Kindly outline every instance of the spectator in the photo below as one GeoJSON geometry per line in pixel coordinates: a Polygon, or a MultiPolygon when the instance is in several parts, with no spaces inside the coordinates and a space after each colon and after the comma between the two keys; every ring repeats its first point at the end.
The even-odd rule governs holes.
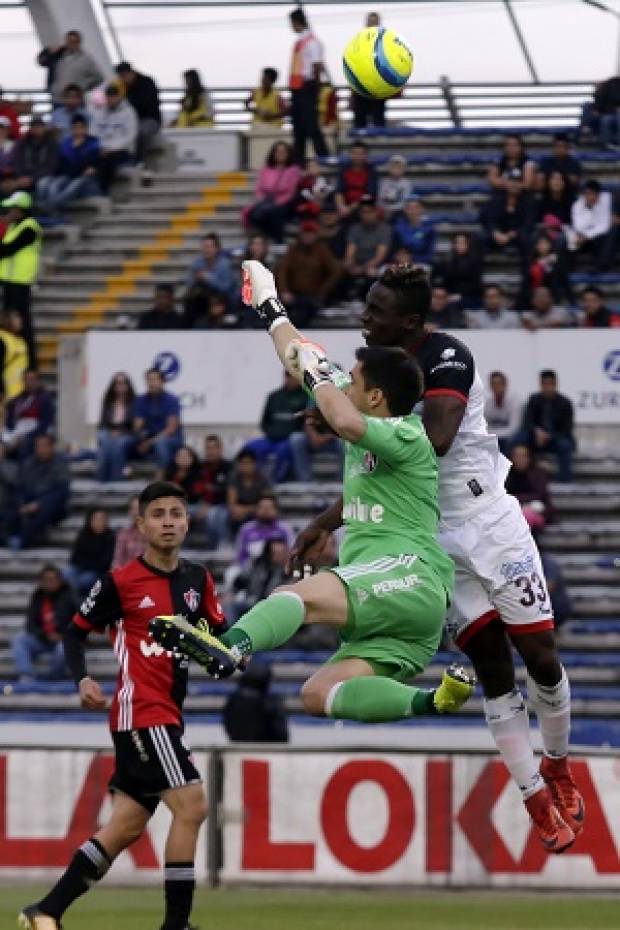
{"type": "Polygon", "coordinates": [[[484,290],[482,309],[466,311],[467,324],[469,328],[478,329],[515,329],[518,325],[518,318],[514,312],[507,309],[504,290],[498,285],[489,283],[484,290]]]}
{"type": "Polygon", "coordinates": [[[437,263],[435,267],[437,277],[441,279],[451,299],[460,301],[463,307],[469,309],[480,306],[482,295],[482,281],[483,265],[481,251],[468,233],[458,233],[453,237],[450,255],[445,261],[437,263]]]}
{"type": "Polygon", "coordinates": [[[611,226],[603,247],[601,251],[601,261],[600,266],[602,271],[608,271],[617,259],[617,255],[620,248],[620,192],[616,191],[613,196],[612,203],[612,213],[611,226]]]}
{"type": "Polygon", "coordinates": [[[97,579],[103,576],[111,567],[115,548],[115,533],[109,528],[107,512],[101,508],[93,507],[87,512],[84,522],[73,544],[69,563],[64,573],[66,578],[80,596],[84,596],[91,588],[97,579]]]}
{"type": "Polygon", "coordinates": [[[334,291],[342,275],[342,267],[324,241],[319,238],[319,225],[313,220],[305,220],[301,224],[297,240],[290,245],[278,266],[277,281],[280,298],[286,306],[290,319],[297,328],[304,328],[312,324],[319,309],[323,307],[334,291]]]}
{"type": "Polygon", "coordinates": [[[557,248],[548,233],[540,233],[534,242],[532,259],[529,268],[529,289],[534,290],[540,287],[548,288],[555,300],[572,299],[572,289],[568,272],[566,257],[566,251],[562,246],[564,242],[561,238],[557,248]]]}
{"type": "Polygon", "coordinates": [[[25,549],[39,542],[50,525],[57,523],[66,516],[69,494],[69,472],[65,457],[57,453],[54,438],[49,435],[38,435],[34,441],[34,454],[24,462],[21,468],[18,490],[10,518],[11,523],[9,544],[15,549],[25,549]]]}
{"type": "Polygon", "coordinates": [[[273,457],[273,466],[268,468],[272,473],[277,484],[286,480],[291,466],[291,449],[289,440],[292,434],[301,428],[302,424],[299,416],[307,407],[307,396],[297,380],[285,370],[282,386],[268,394],[261,417],[260,426],[263,436],[252,440],[244,446],[244,450],[250,450],[256,457],[260,466],[264,466],[273,457]]]}
{"type": "Polygon", "coordinates": [[[287,578],[286,567],[288,556],[288,548],[284,541],[274,539],[265,543],[261,553],[236,575],[232,584],[233,596],[227,606],[226,615],[229,622],[234,622],[257,603],[271,594],[277,587],[285,582],[287,578]]]}
{"type": "Polygon", "coordinates": [[[314,480],[312,460],[316,453],[328,453],[336,460],[340,478],[342,470],[343,456],[342,443],[329,431],[322,431],[311,414],[305,417],[303,430],[294,432],[290,435],[290,443],[293,465],[293,474],[296,481],[309,483],[314,480]]]}
{"type": "Polygon", "coordinates": [[[411,253],[415,264],[431,265],[433,259],[435,247],[436,235],[434,225],[426,215],[422,204],[417,196],[413,195],[407,199],[403,211],[395,218],[393,226],[395,247],[405,247],[411,253]]]}
{"type": "Polygon", "coordinates": [[[215,232],[209,232],[201,241],[201,254],[192,261],[185,279],[186,292],[185,299],[185,326],[192,329],[197,318],[206,315],[210,298],[215,294],[223,297],[227,305],[231,302],[237,286],[230,257],[222,250],[220,237],[215,232]]]}
{"type": "Polygon", "coordinates": [[[571,210],[571,220],[572,228],[575,234],[573,244],[574,249],[581,253],[591,254],[596,268],[602,267],[608,235],[612,224],[612,218],[611,209],[612,205],[611,194],[607,191],[602,191],[599,182],[595,180],[590,180],[585,183],[582,193],[574,203],[571,210]]]}
{"type": "Polygon", "coordinates": [[[196,512],[196,519],[204,521],[207,538],[207,544],[210,549],[216,549],[228,535],[229,531],[228,511],[226,502],[227,498],[227,490],[231,469],[231,463],[224,457],[221,438],[214,434],[208,434],[205,439],[205,454],[198,478],[197,489],[200,496],[200,506],[196,512]]]}
{"type": "Polygon", "coordinates": [[[288,743],[288,726],[281,698],[269,693],[271,674],[269,666],[254,659],[250,666],[246,668],[239,680],[236,688],[227,699],[223,717],[224,727],[230,742],[267,743],[288,743]]]}
{"type": "Polygon", "coordinates": [[[599,122],[600,139],[604,146],[610,147],[615,143],[620,143],[620,76],[614,76],[598,85],[594,95],[594,113],[598,116],[599,122]]]}
{"type": "Polygon", "coordinates": [[[353,298],[364,298],[370,286],[374,283],[387,256],[391,238],[391,231],[389,225],[379,220],[376,204],[372,197],[365,195],[359,203],[359,221],[349,229],[344,260],[344,267],[350,278],[350,293],[353,298]]]}
{"type": "Polygon", "coordinates": [[[460,300],[451,298],[444,284],[437,283],[433,286],[429,316],[426,321],[425,330],[429,331],[451,329],[461,329],[467,326],[460,300]]]}
{"type": "Polygon", "coordinates": [[[532,295],[531,310],[526,311],[521,314],[521,323],[524,328],[534,332],[540,329],[566,327],[572,325],[572,318],[566,306],[554,304],[553,298],[550,288],[543,286],[535,287],[532,295]]]}
{"type": "Polygon", "coordinates": [[[555,134],[550,155],[542,158],[538,166],[537,183],[538,190],[544,190],[545,184],[553,173],[559,173],[566,181],[571,192],[575,191],[579,185],[582,172],[581,163],[571,154],[569,139],[566,133],[561,132],[555,134]]]}
{"type": "Polygon", "coordinates": [[[72,137],[72,121],[74,116],[80,116],[88,123],[88,116],[84,99],[84,95],[79,85],[75,84],[69,84],[64,88],[62,105],[54,108],[50,118],[50,125],[55,131],[60,142],[72,137]]]}
{"type": "Polygon", "coordinates": [[[38,584],[31,596],[27,611],[25,630],[16,636],[12,644],[12,652],[18,679],[21,684],[31,684],[37,677],[35,665],[36,659],[45,654],[49,659],[47,679],[61,679],[66,677],[63,644],[63,634],[78,607],[74,594],[56,566],[47,563],[40,571],[38,584]]]}
{"type": "Polygon", "coordinates": [[[123,469],[126,463],[127,452],[133,440],[133,411],[135,399],[134,387],[128,375],[123,372],[117,372],[113,377],[105,392],[102,403],[97,439],[98,443],[97,476],[100,482],[119,481],[123,479],[123,469]]]}
{"type": "Polygon", "coordinates": [[[196,504],[200,496],[199,486],[200,472],[200,464],[197,453],[189,446],[185,445],[177,449],[172,460],[160,475],[160,480],[173,482],[184,489],[190,506],[196,504]]]}
{"type": "Polygon", "coordinates": [[[553,171],[549,175],[544,176],[541,196],[538,207],[538,219],[544,221],[549,217],[555,217],[562,226],[571,224],[571,209],[575,199],[575,189],[569,186],[563,174],[557,171],[553,171]]]}
{"type": "Polygon", "coordinates": [[[99,141],[93,136],[88,134],[87,120],[79,114],[72,118],[71,136],[61,142],[56,177],[41,180],[38,187],[38,197],[41,207],[51,215],[55,216],[65,205],[78,198],[96,196],[102,194],[98,179],[98,171],[100,160],[99,141]]]}
{"type": "Polygon", "coordinates": [[[16,143],[11,155],[13,178],[10,185],[14,191],[31,191],[37,198],[40,185],[55,174],[58,165],[59,147],[54,133],[50,131],[41,117],[35,116],[31,120],[28,132],[16,143]]]}
{"type": "Polygon", "coordinates": [[[137,115],[130,103],[122,97],[117,84],[109,83],[105,90],[106,104],[96,112],[91,131],[99,139],[101,150],[101,160],[99,168],[99,178],[103,190],[106,195],[121,166],[127,164],[133,160],[135,153],[139,127],[137,115]]]}
{"type": "Polygon", "coordinates": [[[364,142],[357,140],[350,148],[349,163],[340,168],[338,175],[335,197],[335,202],[340,219],[346,221],[358,218],[358,208],[364,198],[376,199],[378,190],[378,177],[376,168],[368,162],[367,148],[364,142]]]}
{"type": "Polygon", "coordinates": [[[180,110],[178,115],[171,125],[179,129],[200,128],[211,128],[214,124],[214,106],[209,92],[202,82],[199,72],[195,69],[190,69],[183,72],[184,94],[180,103],[180,110]]]}
{"type": "Polygon", "coordinates": [[[127,62],[121,62],[116,67],[115,71],[123,86],[126,98],[136,114],[138,122],[138,134],[136,148],[136,156],[139,163],[143,162],[161,128],[162,121],[161,117],[158,88],[152,77],[139,73],[127,62]]]}
{"type": "Polygon", "coordinates": [[[34,369],[27,369],[24,374],[24,390],[8,403],[6,411],[4,439],[11,456],[22,460],[29,457],[34,449],[34,442],[37,437],[48,433],[54,422],[54,406],[51,396],[42,383],[38,372],[34,369]]]}
{"type": "Polygon", "coordinates": [[[244,224],[255,228],[278,242],[282,242],[285,222],[293,216],[301,172],[299,166],[293,163],[293,156],[291,148],[286,142],[278,141],[273,144],[267,156],[265,167],[260,169],[257,179],[254,203],[243,211],[244,224]]]}
{"type": "Polygon", "coordinates": [[[555,630],[559,630],[572,614],[572,604],[559,563],[545,551],[541,551],[541,560],[548,591],[550,596],[555,630]]]}
{"type": "Polygon", "coordinates": [[[523,408],[522,402],[508,388],[508,378],[502,371],[492,371],[489,377],[490,392],[486,398],[484,406],[484,415],[490,431],[497,437],[500,451],[507,456],[520,427],[523,408]]]}
{"type": "Polygon", "coordinates": [[[254,518],[244,523],[239,532],[236,543],[236,559],[242,568],[249,566],[250,562],[261,554],[266,543],[275,540],[284,543],[288,548],[292,542],[292,535],[289,527],[279,520],[278,506],[275,498],[271,492],[261,494],[256,506],[254,518]]]}
{"type": "Polygon", "coordinates": [[[13,189],[13,181],[14,175],[12,155],[15,143],[10,137],[10,123],[7,117],[0,115],[0,193],[3,197],[9,194],[13,189]]]}
{"type": "Polygon", "coordinates": [[[31,104],[24,104],[20,101],[11,101],[4,98],[2,88],[0,88],[0,119],[8,121],[8,127],[9,129],[8,136],[10,140],[15,141],[19,139],[21,134],[21,128],[19,119],[19,115],[31,111],[31,104]]]}
{"type": "Polygon", "coordinates": [[[227,488],[227,505],[231,529],[234,536],[244,522],[253,519],[258,501],[263,494],[269,491],[269,483],[263,474],[259,471],[256,454],[246,447],[241,450],[236,457],[234,469],[227,488]]]}
{"type": "Polygon", "coordinates": [[[518,181],[508,180],[503,190],[498,190],[483,206],[480,212],[480,220],[485,232],[485,243],[493,249],[501,250],[515,248],[519,254],[523,265],[526,260],[529,246],[532,218],[529,199],[518,181]]]}
{"type": "Polygon", "coordinates": [[[401,155],[395,154],[390,157],[388,164],[388,174],[379,180],[378,191],[378,205],[382,210],[387,220],[392,219],[404,208],[408,199],[413,193],[411,180],[405,177],[407,166],[407,159],[401,155]]]}
{"type": "Polygon", "coordinates": [[[54,106],[61,106],[63,102],[63,93],[68,85],[75,84],[84,92],[91,90],[103,82],[104,76],[94,58],[81,48],[81,34],[76,30],[71,30],[66,33],[64,45],[53,47],[46,47],[42,50],[37,59],[39,65],[48,69],[47,87],[51,95],[54,106]]]}
{"type": "Polygon", "coordinates": [[[183,328],[185,320],[176,310],[174,287],[172,284],[162,283],[155,286],[153,307],[140,315],[137,326],[137,330],[151,330],[155,331],[168,330],[177,330],[183,328]]]}
{"type": "Polygon", "coordinates": [[[558,481],[569,483],[572,479],[572,458],[575,447],[575,441],[573,435],[573,405],[570,399],[559,393],[557,389],[557,374],[548,368],[540,373],[540,391],[531,395],[526,406],[521,433],[518,438],[518,444],[527,445],[533,453],[551,452],[556,454],[558,462],[558,481]]]}
{"type": "Polygon", "coordinates": [[[589,286],[582,291],[581,300],[582,313],[579,318],[579,326],[589,328],[601,328],[616,327],[620,326],[620,316],[617,314],[612,314],[611,310],[605,305],[603,295],[600,289],[595,286],[589,286]]]}
{"type": "Polygon", "coordinates": [[[0,317],[0,400],[6,404],[21,394],[24,389],[24,379],[28,364],[28,351],[26,342],[21,335],[22,329],[22,318],[17,310],[9,310],[0,317]]]}
{"type": "Polygon", "coordinates": [[[307,140],[311,140],[317,157],[327,156],[328,150],[318,120],[318,99],[321,76],[324,69],[322,45],[309,29],[305,13],[299,6],[289,14],[291,26],[297,37],[293,47],[289,83],[291,95],[291,117],[294,140],[294,158],[298,165],[304,165],[307,140]]]}
{"type": "Polygon", "coordinates": [[[133,430],[135,442],[132,448],[132,455],[141,458],[145,457],[155,459],[160,469],[165,469],[174,456],[176,451],[183,443],[183,436],[181,424],[181,410],[178,398],[164,389],[164,377],[158,369],[150,368],[145,375],[147,391],[136,398],[134,405],[134,419],[133,430]]]}
{"type": "Polygon", "coordinates": [[[271,269],[273,263],[270,254],[270,244],[268,239],[261,234],[252,234],[248,239],[246,248],[243,259],[253,259],[259,261],[271,269]]]}
{"type": "Polygon", "coordinates": [[[16,462],[12,461],[7,458],[7,445],[0,439],[0,547],[6,546],[6,539],[9,528],[7,520],[11,510],[12,502],[17,492],[18,478],[18,466],[16,462]]]}
{"type": "Polygon", "coordinates": [[[112,564],[112,568],[120,568],[142,555],[145,548],[145,540],[138,527],[139,513],[139,495],[133,495],[130,499],[128,507],[128,523],[117,532],[112,564]]]}
{"type": "Polygon", "coordinates": [[[533,189],[535,182],[535,164],[528,156],[523,141],[518,134],[510,133],[505,138],[502,155],[498,162],[489,167],[488,180],[493,190],[499,192],[511,190],[517,193],[533,189]]]}
{"type": "Polygon", "coordinates": [[[343,261],[345,256],[347,240],[347,233],[344,225],[339,216],[334,200],[328,200],[325,203],[318,217],[319,227],[319,237],[329,248],[336,259],[343,261]]]}
{"type": "Polygon", "coordinates": [[[515,445],[511,451],[512,468],[509,472],[505,484],[507,493],[513,496],[519,501],[525,518],[531,530],[535,534],[541,531],[547,523],[553,519],[553,510],[545,471],[533,465],[529,448],[524,445],[515,445]]]}
{"type": "Polygon", "coordinates": [[[215,292],[213,292],[208,299],[208,303],[205,312],[193,319],[192,328],[198,330],[225,329],[236,328],[239,323],[239,319],[238,315],[230,310],[227,299],[223,296],[215,292]]]}
{"type": "Polygon", "coordinates": [[[296,212],[303,217],[312,218],[317,217],[326,201],[331,198],[335,190],[334,186],[321,172],[321,166],[316,158],[307,158],[306,163],[306,171],[300,182],[299,189],[299,201],[296,212]]]}
{"type": "Polygon", "coordinates": [[[273,128],[280,128],[287,108],[282,96],[275,86],[278,79],[278,71],[274,68],[268,67],[263,69],[259,86],[255,88],[245,102],[246,109],[252,113],[252,123],[254,127],[262,125],[273,128]]]}

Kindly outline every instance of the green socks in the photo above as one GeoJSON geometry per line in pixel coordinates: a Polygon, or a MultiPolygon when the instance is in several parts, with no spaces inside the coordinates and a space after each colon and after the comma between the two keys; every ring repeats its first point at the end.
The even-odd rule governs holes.
{"type": "Polygon", "coordinates": [[[434,691],[427,691],[403,684],[385,677],[366,676],[346,680],[335,687],[332,701],[326,708],[326,713],[332,717],[370,723],[389,722],[414,716],[436,713],[433,702],[434,691]]]}
{"type": "Polygon", "coordinates": [[[274,649],[289,640],[302,625],[305,615],[305,607],[300,597],[292,592],[279,592],[271,595],[265,600],[258,603],[229,630],[221,636],[221,641],[230,648],[234,647],[243,655],[274,649]]]}

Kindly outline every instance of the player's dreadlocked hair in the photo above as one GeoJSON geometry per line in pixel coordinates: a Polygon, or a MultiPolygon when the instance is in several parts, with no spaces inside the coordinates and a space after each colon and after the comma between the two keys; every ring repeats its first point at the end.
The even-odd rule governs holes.
{"type": "Polygon", "coordinates": [[[400,312],[404,315],[417,315],[420,319],[420,323],[424,322],[429,312],[431,300],[431,289],[427,273],[422,267],[409,264],[405,265],[389,265],[379,277],[379,283],[393,292],[398,301],[400,312]]]}

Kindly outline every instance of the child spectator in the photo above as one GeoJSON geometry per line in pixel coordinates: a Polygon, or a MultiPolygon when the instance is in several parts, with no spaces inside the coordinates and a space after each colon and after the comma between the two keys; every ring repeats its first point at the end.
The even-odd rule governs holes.
{"type": "Polygon", "coordinates": [[[88,134],[86,118],[78,114],[72,118],[71,135],[60,143],[57,173],[55,177],[42,180],[39,185],[38,196],[41,207],[52,216],[57,216],[65,205],[78,198],[101,195],[101,190],[98,179],[98,170],[100,159],[99,141],[93,136],[88,134]]]}
{"type": "Polygon", "coordinates": [[[457,233],[453,238],[450,253],[447,259],[435,264],[435,273],[442,282],[450,297],[451,302],[455,300],[460,301],[463,308],[468,309],[479,307],[482,299],[482,285],[483,263],[480,249],[469,234],[463,233],[457,233]]]}
{"type": "Polygon", "coordinates": [[[286,306],[290,318],[294,325],[301,329],[311,325],[319,309],[324,306],[327,300],[334,291],[342,275],[342,269],[340,264],[324,241],[319,238],[319,226],[314,220],[305,220],[301,224],[297,240],[290,245],[278,266],[276,278],[281,299],[286,306]]]}
{"type": "Polygon", "coordinates": [[[115,545],[115,534],[109,527],[106,510],[94,507],[87,512],[84,523],[73,544],[69,563],[65,571],[65,577],[80,596],[84,596],[90,589],[98,578],[102,577],[111,567],[115,545]]]}
{"type": "Polygon", "coordinates": [[[430,219],[425,215],[423,206],[417,196],[412,195],[407,198],[403,211],[396,218],[393,223],[394,243],[395,247],[406,247],[411,254],[416,264],[430,265],[433,259],[435,247],[436,235],[434,226],[430,219]]]}
{"type": "MultiPolygon", "coordinates": [[[[572,292],[566,259],[566,252],[564,248],[556,249],[552,240],[546,233],[541,233],[534,242],[532,258],[529,269],[529,284],[532,291],[539,287],[549,288],[554,300],[559,301],[564,299],[572,300],[572,292]]],[[[560,238],[560,247],[564,241],[560,238]]]]}
{"type": "Polygon", "coordinates": [[[282,125],[282,118],[285,114],[287,107],[281,94],[276,90],[275,85],[278,79],[278,72],[275,68],[267,67],[262,70],[260,85],[252,91],[245,103],[246,108],[252,113],[252,125],[257,126],[263,125],[279,129],[282,125]]]}
{"type": "Polygon", "coordinates": [[[301,173],[298,165],[294,163],[292,149],[286,142],[278,141],[273,145],[268,153],[265,166],[260,169],[256,183],[254,203],[243,211],[243,222],[246,227],[254,227],[277,242],[282,242],[285,223],[293,214],[301,173]]]}
{"type": "Polygon", "coordinates": [[[179,129],[198,128],[209,128],[214,126],[214,106],[208,90],[203,84],[198,71],[194,69],[190,69],[183,72],[184,94],[180,103],[180,112],[171,125],[179,129]]]}
{"type": "Polygon", "coordinates": [[[508,389],[508,378],[502,371],[492,371],[489,377],[490,393],[487,394],[484,406],[484,415],[490,432],[496,435],[500,450],[503,454],[508,455],[521,423],[523,405],[519,398],[508,389]]]}
{"type": "Polygon", "coordinates": [[[378,177],[375,167],[369,163],[366,144],[361,141],[355,141],[351,147],[349,163],[340,168],[338,175],[335,197],[335,202],[340,220],[350,220],[356,218],[358,207],[363,197],[369,197],[376,201],[378,186],[378,177]]]}
{"type": "Polygon", "coordinates": [[[97,472],[98,480],[102,482],[122,480],[128,449],[132,443],[133,419],[133,410],[135,398],[134,387],[128,375],[123,372],[116,372],[109,384],[103,396],[97,437],[98,441],[97,472]]]}
{"type": "Polygon", "coordinates": [[[93,135],[99,139],[101,150],[101,160],[99,168],[99,178],[103,192],[107,193],[121,166],[133,160],[135,153],[139,127],[136,112],[128,101],[122,98],[117,84],[111,83],[105,89],[105,106],[96,111],[91,129],[93,135]]]}
{"type": "Polygon", "coordinates": [[[239,532],[236,543],[236,560],[243,567],[248,566],[251,560],[260,556],[266,543],[273,541],[278,541],[284,543],[288,549],[292,542],[292,536],[290,528],[279,519],[278,509],[275,497],[270,493],[263,493],[257,502],[254,519],[244,523],[239,532]]]}
{"type": "Polygon", "coordinates": [[[82,116],[88,123],[88,117],[84,99],[84,95],[79,85],[75,84],[70,84],[64,89],[63,96],[63,101],[62,105],[54,108],[50,118],[50,125],[56,131],[58,138],[61,143],[65,139],[70,138],[72,134],[72,121],[74,116],[82,116]]]}
{"type": "Polygon", "coordinates": [[[412,182],[405,175],[407,164],[406,158],[401,155],[395,154],[390,157],[388,164],[388,174],[379,180],[378,193],[378,205],[383,211],[386,219],[390,220],[405,207],[406,202],[412,193],[412,182]]]}
{"type": "Polygon", "coordinates": [[[47,563],[40,571],[38,583],[32,594],[27,610],[25,630],[14,638],[11,648],[19,683],[30,684],[38,677],[35,665],[36,660],[41,656],[47,656],[49,660],[47,679],[61,679],[66,677],[63,644],[63,634],[78,607],[74,594],[56,566],[47,563]]]}
{"type": "Polygon", "coordinates": [[[117,535],[112,563],[112,568],[120,568],[143,554],[145,547],[145,540],[138,528],[139,508],[139,500],[138,495],[133,495],[130,499],[128,507],[128,523],[118,531],[117,535]]]}
{"type": "Polygon", "coordinates": [[[263,494],[269,491],[269,483],[265,477],[258,469],[256,453],[246,447],[239,452],[235,461],[235,466],[227,488],[227,503],[230,526],[234,537],[242,524],[247,521],[253,519],[258,501],[263,494]]]}
{"type": "Polygon", "coordinates": [[[532,293],[531,308],[521,314],[521,322],[524,328],[533,331],[540,329],[566,327],[572,325],[572,318],[567,308],[559,304],[554,304],[553,298],[550,288],[543,286],[537,286],[532,293]]]}

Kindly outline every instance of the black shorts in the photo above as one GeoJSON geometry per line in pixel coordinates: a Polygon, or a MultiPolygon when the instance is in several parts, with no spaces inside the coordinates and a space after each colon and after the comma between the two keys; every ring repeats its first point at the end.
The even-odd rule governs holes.
{"type": "Polygon", "coordinates": [[[158,804],[161,793],[170,789],[201,782],[201,778],[191,759],[191,754],[184,742],[182,729],[172,724],[111,733],[115,749],[115,769],[109,784],[110,791],[120,790],[153,814],[158,804]]]}

